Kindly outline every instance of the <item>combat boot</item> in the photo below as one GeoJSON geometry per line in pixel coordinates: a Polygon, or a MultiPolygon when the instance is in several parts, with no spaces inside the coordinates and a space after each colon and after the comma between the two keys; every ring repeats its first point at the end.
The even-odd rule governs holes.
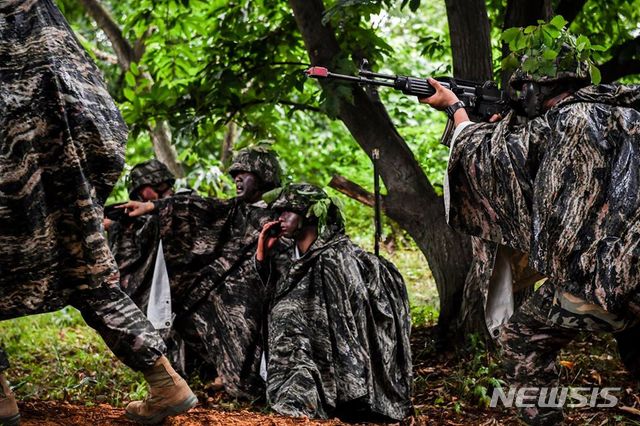
{"type": "Polygon", "coordinates": [[[126,408],[126,417],[142,424],[156,424],[162,422],[166,417],[179,414],[188,410],[197,404],[197,399],[186,382],[172,367],[166,357],[162,356],[158,359],[153,367],[142,372],[150,387],[148,397],[143,401],[130,402],[126,408]]]}
{"type": "Polygon", "coordinates": [[[20,416],[14,394],[12,392],[3,374],[0,373],[0,385],[1,389],[0,402],[0,426],[15,426],[20,424],[20,416]]]}

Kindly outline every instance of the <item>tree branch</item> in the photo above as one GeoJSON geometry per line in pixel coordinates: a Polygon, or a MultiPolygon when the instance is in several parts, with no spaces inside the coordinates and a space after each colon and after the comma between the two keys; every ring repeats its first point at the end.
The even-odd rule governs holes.
{"type": "Polygon", "coordinates": [[[570,24],[580,12],[587,0],[561,0],[558,5],[555,11],[556,15],[562,15],[570,24]]]}
{"type": "Polygon", "coordinates": [[[640,60],[636,59],[640,57],[640,37],[626,41],[622,44],[611,49],[612,59],[598,66],[602,76],[602,82],[612,82],[627,75],[636,74],[640,73],[640,60]]]}
{"type": "Polygon", "coordinates": [[[84,37],[80,34],[76,32],[76,35],[81,42],[86,46],[91,48],[91,52],[99,59],[113,65],[118,65],[118,58],[114,55],[108,52],[103,51],[94,46],[92,46],[90,42],[84,37]]]}
{"type": "MultiPolygon", "coordinates": [[[[340,175],[334,175],[328,185],[328,186],[357,201],[369,207],[374,207],[375,201],[374,195],[356,183],[340,175]]],[[[381,207],[384,211],[384,196],[381,205],[381,207]]]]}
{"type": "Polygon", "coordinates": [[[123,71],[128,70],[132,61],[134,61],[134,49],[124,36],[120,28],[110,14],[98,0],[79,0],[89,15],[95,20],[97,24],[105,33],[109,39],[116,54],[120,66],[123,71]]]}

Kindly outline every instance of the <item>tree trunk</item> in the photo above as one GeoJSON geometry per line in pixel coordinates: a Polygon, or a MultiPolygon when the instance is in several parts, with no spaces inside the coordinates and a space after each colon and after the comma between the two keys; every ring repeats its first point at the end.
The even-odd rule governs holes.
{"type": "Polygon", "coordinates": [[[460,78],[477,81],[483,81],[492,79],[492,62],[490,36],[490,25],[484,0],[445,0],[450,34],[454,76],[460,78]]]}
{"type": "MultiPolygon", "coordinates": [[[[129,70],[131,63],[139,61],[144,51],[144,43],[139,39],[135,47],[125,38],[119,26],[99,0],[79,0],[89,15],[94,19],[98,26],[102,29],[109,39],[118,59],[118,63],[121,69],[125,72],[129,70]]],[[[165,164],[176,177],[184,177],[184,170],[178,159],[176,151],[172,144],[170,128],[165,120],[154,126],[149,125],[149,130],[155,154],[157,159],[165,164]]],[[[143,76],[153,82],[150,75],[147,74],[143,76]]]]}
{"type": "Polygon", "coordinates": [[[225,165],[225,166],[232,161],[233,151],[233,147],[238,136],[237,133],[237,125],[233,122],[231,122],[226,125],[227,130],[224,136],[221,151],[221,163],[225,165]]]}
{"type": "MultiPolygon", "coordinates": [[[[405,142],[396,130],[383,105],[370,99],[360,87],[353,86],[353,101],[339,100],[339,116],[363,150],[370,156],[374,148],[380,149],[380,173],[388,192],[385,198],[386,213],[410,234],[427,259],[435,280],[439,295],[440,303],[439,331],[442,339],[455,331],[456,319],[460,313],[460,306],[465,277],[470,261],[469,239],[453,231],[445,222],[443,199],[437,195],[405,142]]],[[[299,29],[306,46],[312,65],[323,65],[335,63],[338,58],[346,56],[349,52],[341,52],[334,33],[330,26],[321,24],[324,7],[321,0],[289,0],[299,29]]],[[[336,96],[327,85],[322,85],[329,96],[336,96]]]]}

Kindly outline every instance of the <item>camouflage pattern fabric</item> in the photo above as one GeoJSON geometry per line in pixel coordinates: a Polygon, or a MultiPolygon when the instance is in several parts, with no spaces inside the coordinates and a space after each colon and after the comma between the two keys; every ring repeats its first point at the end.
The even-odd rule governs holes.
{"type": "MultiPolygon", "coordinates": [[[[158,246],[160,240],[159,219],[157,215],[146,215],[134,218],[128,217],[121,221],[114,221],[108,230],[109,245],[118,266],[120,274],[120,287],[143,312],[147,311],[158,246]]],[[[164,341],[167,348],[166,355],[176,371],[183,376],[187,377],[184,343],[178,333],[173,327],[159,331],[160,335],[164,341]]]]}
{"type": "Polygon", "coordinates": [[[336,226],[330,226],[299,260],[294,260],[294,248],[282,250],[280,256],[271,257],[268,265],[258,265],[264,278],[270,277],[271,299],[268,319],[267,396],[268,402],[274,410],[285,415],[327,418],[335,415],[355,420],[403,419],[411,413],[412,366],[409,341],[410,321],[407,293],[402,277],[392,264],[358,248],[336,226]]]}
{"type": "Polygon", "coordinates": [[[551,278],[568,292],[613,313],[623,313],[632,299],[637,298],[639,279],[637,268],[640,260],[640,222],[636,213],[640,210],[640,183],[637,171],[640,166],[639,146],[640,140],[640,87],[602,85],[585,87],[561,102],[545,114],[522,125],[514,124],[513,113],[497,124],[486,123],[470,125],[462,131],[453,147],[448,174],[451,198],[449,224],[462,232],[504,245],[529,254],[529,263],[535,270],[551,278]]]}
{"type": "Polygon", "coordinates": [[[0,0],[0,171],[0,320],[56,310],[69,304],[78,308],[89,325],[97,329],[117,356],[132,368],[143,369],[151,366],[164,350],[164,345],[144,316],[119,288],[117,267],[102,234],[102,207],[123,167],[127,130],[119,112],[101,80],[99,71],[79,44],[65,20],[51,1],[0,0]]]}
{"type": "MultiPolygon", "coordinates": [[[[615,332],[621,356],[630,371],[639,379],[638,356],[637,340],[640,335],[640,330],[637,319],[612,315],[599,307],[582,301],[572,304],[568,311],[558,295],[560,286],[548,281],[538,289],[514,314],[501,332],[499,339],[502,348],[503,366],[510,387],[549,387],[558,386],[559,370],[556,361],[559,351],[577,336],[580,331],[597,332],[615,332]]],[[[520,416],[530,425],[555,425],[560,423],[563,417],[562,409],[553,407],[529,407],[520,410],[520,416]]]]}
{"type": "Polygon", "coordinates": [[[151,159],[151,160],[138,164],[132,168],[129,176],[128,185],[129,197],[133,200],[138,200],[139,198],[136,193],[142,186],[147,185],[155,186],[165,182],[171,187],[175,182],[175,177],[169,170],[165,164],[156,159],[151,159]]]}
{"type": "Polygon", "coordinates": [[[274,217],[268,210],[248,204],[238,199],[220,200],[193,196],[188,197],[175,197],[157,202],[161,224],[161,234],[165,251],[165,259],[170,278],[173,304],[178,315],[173,325],[188,346],[188,352],[199,356],[206,366],[213,366],[225,385],[225,391],[232,396],[252,399],[260,397],[265,389],[259,374],[259,368],[262,349],[262,330],[266,296],[264,287],[253,267],[253,258],[259,233],[264,223],[274,217]]]}

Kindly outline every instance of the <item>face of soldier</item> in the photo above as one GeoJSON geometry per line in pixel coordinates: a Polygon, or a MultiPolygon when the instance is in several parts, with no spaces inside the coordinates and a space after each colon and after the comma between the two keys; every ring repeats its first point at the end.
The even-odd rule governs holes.
{"type": "Polygon", "coordinates": [[[282,231],[282,235],[288,238],[294,238],[299,232],[302,227],[304,219],[303,216],[297,213],[289,211],[283,211],[279,217],[280,226],[282,231]]]}
{"type": "Polygon", "coordinates": [[[144,185],[139,191],[139,196],[142,201],[152,201],[168,197],[172,195],[173,193],[171,186],[166,183],[162,183],[155,186],[148,185],[144,185]]]}
{"type": "Polygon", "coordinates": [[[234,181],[236,186],[237,196],[247,202],[251,203],[259,201],[262,195],[262,191],[260,189],[260,185],[259,178],[255,174],[248,172],[239,172],[234,177],[234,181]]]}

